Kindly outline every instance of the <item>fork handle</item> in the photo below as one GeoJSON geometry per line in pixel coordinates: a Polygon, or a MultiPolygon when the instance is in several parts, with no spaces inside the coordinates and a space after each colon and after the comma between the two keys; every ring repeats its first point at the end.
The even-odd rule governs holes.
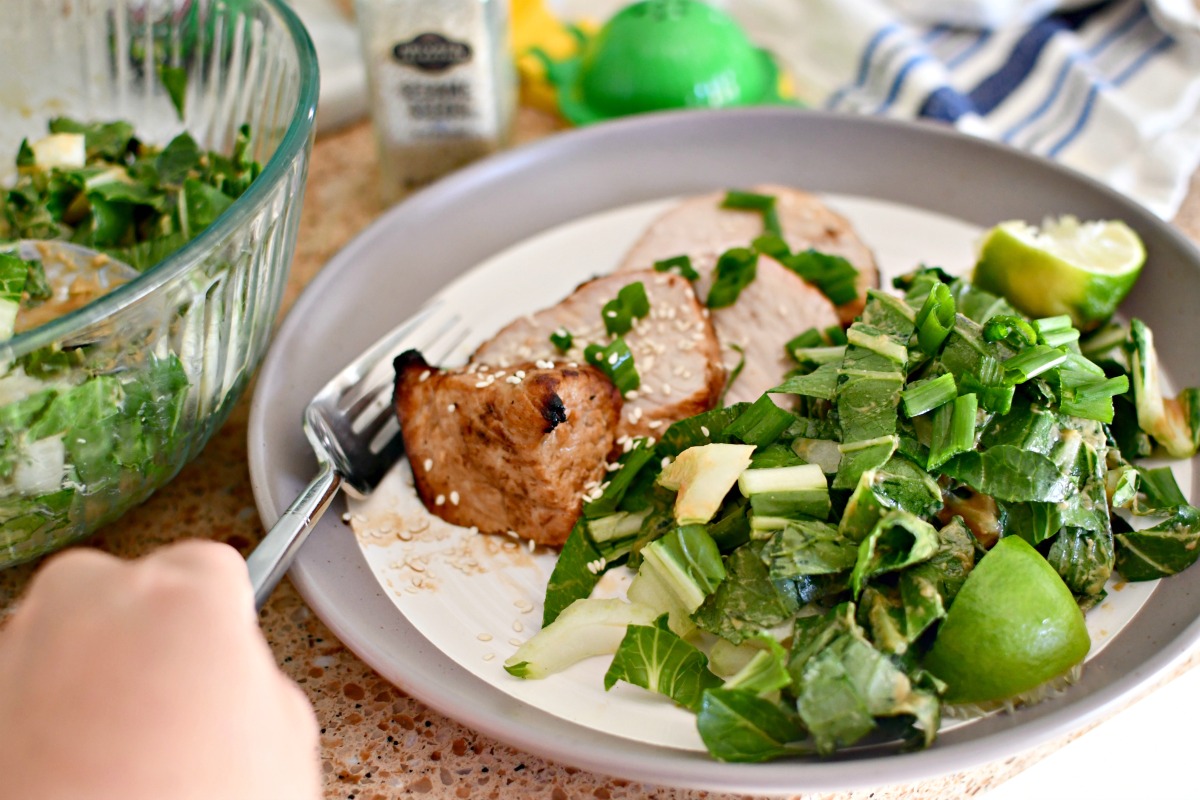
{"type": "Polygon", "coordinates": [[[320,519],[336,495],[342,483],[342,478],[328,462],[323,462],[318,473],[275,523],[247,559],[247,566],[254,592],[256,609],[261,609],[290,566],[312,528],[320,519]]]}

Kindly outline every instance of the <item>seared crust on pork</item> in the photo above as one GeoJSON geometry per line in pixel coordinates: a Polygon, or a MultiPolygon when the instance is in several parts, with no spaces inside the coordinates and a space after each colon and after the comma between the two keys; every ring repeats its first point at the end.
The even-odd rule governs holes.
{"type": "MultiPolygon", "coordinates": [[[[719,255],[732,247],[746,247],[764,231],[761,215],[753,211],[720,208],[725,192],[716,192],[686,199],[657,219],[627,253],[620,269],[646,269],[656,261],[684,254],[690,255],[694,267],[702,273],[710,271],[719,255]]],[[[750,191],[775,197],[777,213],[784,239],[793,252],[812,249],[846,258],[859,271],[858,298],[837,308],[842,325],[849,325],[863,309],[867,288],[878,288],[879,274],[872,253],[859,238],[849,222],[812,194],[784,186],[765,184],[752,187],[750,191]]],[[[810,326],[798,328],[796,334],[810,326]]]]}
{"type": "Polygon", "coordinates": [[[649,436],[657,438],[671,423],[715,407],[726,380],[719,342],[707,313],[687,280],[676,275],[643,270],[604,276],[584,283],[559,304],[516,320],[478,348],[471,358],[471,363],[503,367],[516,362],[545,359],[562,359],[579,364],[586,363],[582,352],[589,343],[607,344],[610,339],[603,325],[602,306],[616,297],[619,290],[634,282],[642,281],[650,306],[649,314],[623,335],[640,378],[640,388],[627,396],[616,436],[649,436]],[[572,334],[573,344],[565,354],[559,353],[548,337],[562,328],[572,334]]]}
{"type": "Polygon", "coordinates": [[[495,534],[511,531],[544,545],[563,545],[581,511],[583,495],[604,479],[607,456],[614,448],[622,401],[610,380],[595,368],[522,363],[500,370],[481,365],[445,371],[429,366],[417,351],[408,351],[396,359],[395,406],[417,491],[426,508],[449,523],[495,534]]]}

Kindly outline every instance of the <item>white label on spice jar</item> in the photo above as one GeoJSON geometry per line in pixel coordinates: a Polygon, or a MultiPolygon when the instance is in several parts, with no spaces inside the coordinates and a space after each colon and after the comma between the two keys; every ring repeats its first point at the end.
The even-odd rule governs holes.
{"type": "Polygon", "coordinates": [[[376,4],[369,20],[364,20],[375,118],[384,140],[409,143],[453,138],[496,139],[502,135],[500,106],[506,87],[499,86],[494,70],[492,49],[504,43],[494,40],[481,3],[404,2],[376,4]]]}
{"type": "Polygon", "coordinates": [[[380,168],[385,200],[396,200],[405,190],[414,188],[506,145],[513,117],[516,90],[507,40],[507,3],[498,0],[359,0],[357,8],[368,72],[373,118],[380,149],[380,168]]]}

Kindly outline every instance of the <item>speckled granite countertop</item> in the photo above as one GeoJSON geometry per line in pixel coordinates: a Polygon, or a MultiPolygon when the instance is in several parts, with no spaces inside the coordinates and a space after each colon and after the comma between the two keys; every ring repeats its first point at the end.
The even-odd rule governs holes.
{"type": "MultiPolygon", "coordinates": [[[[383,680],[336,639],[285,580],[261,614],[262,629],[285,672],[302,685],[314,705],[321,724],[326,797],[365,800],[404,797],[566,800],[570,798],[656,798],[662,800],[724,800],[725,796],[636,784],[574,769],[510,747],[460,726],[383,680]]],[[[250,488],[247,460],[248,393],[199,458],[153,498],[86,544],[124,556],[136,556],[177,538],[194,537],[218,538],[247,554],[263,533],[250,488]]],[[[287,308],[323,264],[381,211],[375,187],[375,153],[369,125],[363,124],[318,140],[313,157],[296,253],[284,303],[287,308]]],[[[971,796],[1006,779],[1078,735],[1074,734],[1031,753],[1022,754],[974,771],[916,785],[808,797],[849,800],[971,796]]],[[[0,608],[7,608],[26,586],[37,565],[32,564],[0,572],[0,608]]],[[[1200,175],[1175,223],[1195,240],[1200,241],[1200,175]]],[[[526,139],[547,133],[552,125],[528,113],[521,118],[520,137],[526,139]]]]}

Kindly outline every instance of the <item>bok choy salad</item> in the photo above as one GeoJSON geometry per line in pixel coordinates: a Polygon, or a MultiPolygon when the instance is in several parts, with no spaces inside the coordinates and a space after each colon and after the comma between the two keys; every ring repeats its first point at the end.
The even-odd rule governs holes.
{"type": "MultiPolygon", "coordinates": [[[[0,356],[0,552],[17,559],[37,542],[69,539],[78,525],[93,530],[145,496],[179,469],[180,424],[191,388],[184,363],[196,353],[175,352],[166,346],[167,336],[131,328],[113,334],[110,330],[26,351],[8,347],[0,356]]],[[[87,275],[71,274],[65,286],[40,261],[23,259],[14,244],[22,239],[63,241],[86,246],[142,272],[152,267],[199,234],[236,201],[262,170],[249,154],[250,131],[243,127],[229,156],[203,150],[186,131],[160,147],[141,141],[129,122],[82,122],[61,117],[50,121],[48,135],[34,142],[23,141],[16,157],[17,178],[0,196],[0,345],[42,323],[57,318],[114,288],[87,275]]]]}
{"type": "MultiPolygon", "coordinates": [[[[626,682],[658,693],[696,715],[698,732],[713,758],[752,763],[796,755],[826,756],[855,744],[900,740],[914,748],[933,744],[947,703],[947,683],[926,661],[961,590],[994,545],[1008,536],[1025,540],[1055,572],[1074,614],[1100,603],[1110,576],[1136,582],[1169,576],[1190,566],[1200,553],[1200,511],[1190,505],[1167,467],[1138,466],[1151,454],[1191,457],[1200,441],[1200,392],[1189,388],[1175,398],[1164,396],[1152,332],[1139,320],[1107,323],[1082,335],[1067,315],[1029,319],[1003,298],[932,267],[896,279],[896,293],[870,291],[864,313],[847,329],[807,330],[787,345],[795,366],[781,384],[755,401],[713,410],[674,424],[656,441],[639,439],[623,454],[602,495],[588,502],[562,550],[546,590],[542,630],[507,659],[505,669],[518,678],[539,679],[592,655],[611,657],[604,687],[626,682]],[[591,597],[604,572],[626,567],[634,573],[627,600],[591,597]]],[[[981,706],[983,710],[1034,700],[1051,689],[1043,686],[981,706]]]]}

